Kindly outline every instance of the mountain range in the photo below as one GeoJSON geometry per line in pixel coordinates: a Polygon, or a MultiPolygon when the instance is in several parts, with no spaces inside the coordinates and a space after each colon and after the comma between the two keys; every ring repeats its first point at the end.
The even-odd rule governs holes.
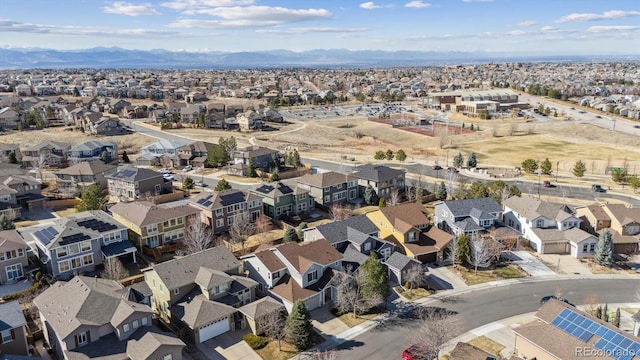
{"type": "Polygon", "coordinates": [[[132,50],[115,47],[109,48],[100,47],[88,49],[71,50],[0,48],[0,69],[47,68],[205,68],[220,69],[243,68],[308,67],[340,67],[344,68],[367,67],[414,66],[456,64],[522,61],[526,62],[605,61],[637,61],[639,56],[613,56],[609,57],[582,55],[563,56],[544,54],[535,56],[504,53],[470,52],[402,51],[323,49],[295,52],[287,50],[279,50],[244,52],[222,52],[218,51],[202,52],[172,51],[159,49],[153,50],[132,50]]]}

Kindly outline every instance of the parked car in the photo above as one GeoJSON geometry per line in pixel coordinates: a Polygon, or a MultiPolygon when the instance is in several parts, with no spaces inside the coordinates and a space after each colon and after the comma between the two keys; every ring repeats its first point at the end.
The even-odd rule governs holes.
{"type": "Polygon", "coordinates": [[[165,180],[166,181],[174,181],[174,176],[170,174],[164,174],[163,177],[165,180]]]}
{"type": "Polygon", "coordinates": [[[194,185],[197,187],[201,187],[203,188],[207,186],[207,184],[201,181],[196,181],[194,185]]]}
{"type": "Polygon", "coordinates": [[[433,166],[433,170],[441,170],[442,168],[441,166],[436,164],[436,165],[433,166]]]}
{"type": "Polygon", "coordinates": [[[592,185],[592,189],[594,192],[598,192],[603,193],[607,191],[605,189],[601,187],[602,186],[598,184],[594,184],[592,185]]]}
{"type": "Polygon", "coordinates": [[[158,171],[162,174],[169,174],[172,172],[168,169],[166,168],[162,168],[158,171]]]}
{"type": "Polygon", "coordinates": [[[402,360],[428,360],[427,346],[423,343],[417,343],[405,349],[402,353],[402,360]]]}
{"type": "Polygon", "coordinates": [[[192,165],[187,165],[183,168],[183,172],[187,172],[193,170],[193,169],[192,165]]]}
{"type": "Polygon", "coordinates": [[[550,181],[546,180],[543,182],[543,186],[549,188],[554,187],[554,185],[552,185],[550,181]]]}
{"type": "Polygon", "coordinates": [[[571,306],[575,307],[576,306],[565,298],[556,296],[557,295],[549,295],[541,298],[540,303],[541,304],[543,304],[547,302],[551,299],[555,299],[556,300],[561,301],[571,306]]]}
{"type": "Polygon", "coordinates": [[[599,115],[594,116],[599,119],[600,119],[603,117],[599,115]]]}
{"type": "Polygon", "coordinates": [[[458,169],[457,169],[454,167],[450,167],[446,170],[450,173],[457,173],[459,172],[458,169]]]}

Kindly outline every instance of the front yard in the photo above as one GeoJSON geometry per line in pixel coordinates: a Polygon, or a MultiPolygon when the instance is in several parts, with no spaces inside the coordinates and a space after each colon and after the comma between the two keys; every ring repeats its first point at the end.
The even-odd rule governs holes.
{"type": "Polygon", "coordinates": [[[410,301],[414,301],[424,297],[430,296],[430,295],[434,293],[424,288],[409,289],[405,289],[405,288],[401,286],[396,286],[398,287],[395,287],[396,292],[404,298],[410,301]]]}
{"type": "MultiPolygon", "coordinates": [[[[280,351],[278,348],[278,340],[269,340],[266,346],[260,349],[254,350],[262,359],[267,360],[284,360],[292,358],[296,356],[299,352],[295,346],[288,343],[284,341],[281,341],[280,351]]],[[[313,342],[312,347],[324,342],[324,338],[318,334],[314,332],[313,335],[313,342]]]]}
{"type": "Polygon", "coordinates": [[[467,285],[474,285],[499,280],[519,278],[523,278],[527,276],[525,272],[516,265],[512,264],[507,265],[490,269],[479,269],[476,271],[472,268],[468,268],[464,266],[457,265],[453,268],[454,272],[464,280],[467,285]]]}

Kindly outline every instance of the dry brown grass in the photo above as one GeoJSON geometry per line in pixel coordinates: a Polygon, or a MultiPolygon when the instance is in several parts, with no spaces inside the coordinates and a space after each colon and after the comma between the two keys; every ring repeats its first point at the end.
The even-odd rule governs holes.
{"type": "Polygon", "coordinates": [[[505,346],[483,335],[471,340],[468,343],[477,347],[491,354],[496,355],[500,355],[500,352],[506,348],[505,346]]]}

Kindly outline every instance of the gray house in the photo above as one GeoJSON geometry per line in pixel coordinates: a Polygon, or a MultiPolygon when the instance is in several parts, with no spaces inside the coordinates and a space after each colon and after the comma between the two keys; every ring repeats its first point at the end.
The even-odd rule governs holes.
{"type": "Polygon", "coordinates": [[[107,176],[116,172],[118,166],[110,164],[106,164],[101,161],[95,161],[91,162],[83,161],[82,162],[54,172],[57,188],[62,191],[67,191],[70,195],[79,193],[78,192],[83,188],[92,184],[99,184],[103,189],[107,189],[107,176]]]}
{"type": "Polygon", "coordinates": [[[171,192],[173,188],[171,181],[166,181],[161,173],[146,168],[128,167],[106,176],[108,185],[109,194],[121,201],[132,201],[148,194],[153,195],[159,195],[165,192],[171,192]]]}
{"type": "Polygon", "coordinates": [[[268,171],[277,166],[280,166],[282,161],[279,152],[265,147],[255,146],[251,146],[244,149],[237,150],[232,154],[233,156],[232,164],[229,169],[230,173],[240,176],[246,176],[246,171],[251,161],[257,170],[268,171]]]}
{"type": "Polygon", "coordinates": [[[292,188],[287,185],[280,182],[262,185],[250,191],[254,194],[261,197],[264,208],[264,214],[275,219],[279,219],[283,216],[293,216],[301,214],[313,208],[314,202],[307,190],[297,187],[292,188]]]}
{"type": "Polygon", "coordinates": [[[394,189],[401,193],[403,193],[405,189],[405,171],[395,169],[385,166],[368,164],[359,167],[350,175],[358,179],[358,184],[360,188],[360,194],[364,194],[365,189],[370,186],[374,189],[380,198],[386,198],[394,189]]]}
{"type": "Polygon", "coordinates": [[[484,198],[444,201],[436,204],[434,208],[434,216],[437,227],[450,233],[456,236],[464,233],[471,236],[490,228],[496,225],[496,222],[500,220],[502,212],[502,207],[491,197],[484,198]]]}
{"type": "Polygon", "coordinates": [[[102,159],[102,154],[106,151],[109,155],[110,159],[114,160],[118,160],[117,145],[111,142],[101,141],[88,141],[81,144],[76,145],[70,148],[68,152],[68,162],[74,164],[83,161],[93,161],[102,159]]]}
{"type": "Polygon", "coordinates": [[[135,263],[135,256],[136,248],[128,239],[128,229],[103,211],[86,211],[66,217],[57,219],[51,224],[43,226],[39,225],[19,229],[19,233],[25,238],[33,237],[39,257],[49,273],[58,278],[69,278],[75,274],[92,271],[106,260],[113,257],[119,257],[131,254],[135,263]]]}
{"type": "Polygon", "coordinates": [[[26,332],[27,321],[26,320],[21,307],[17,300],[16,301],[0,303],[0,358],[4,355],[21,355],[25,356],[29,354],[26,332]]]}
{"type": "Polygon", "coordinates": [[[323,206],[328,208],[334,203],[342,204],[354,201],[359,198],[358,183],[358,179],[352,176],[330,171],[325,173],[307,174],[298,179],[296,187],[308,190],[310,194],[318,205],[323,206]]]}

